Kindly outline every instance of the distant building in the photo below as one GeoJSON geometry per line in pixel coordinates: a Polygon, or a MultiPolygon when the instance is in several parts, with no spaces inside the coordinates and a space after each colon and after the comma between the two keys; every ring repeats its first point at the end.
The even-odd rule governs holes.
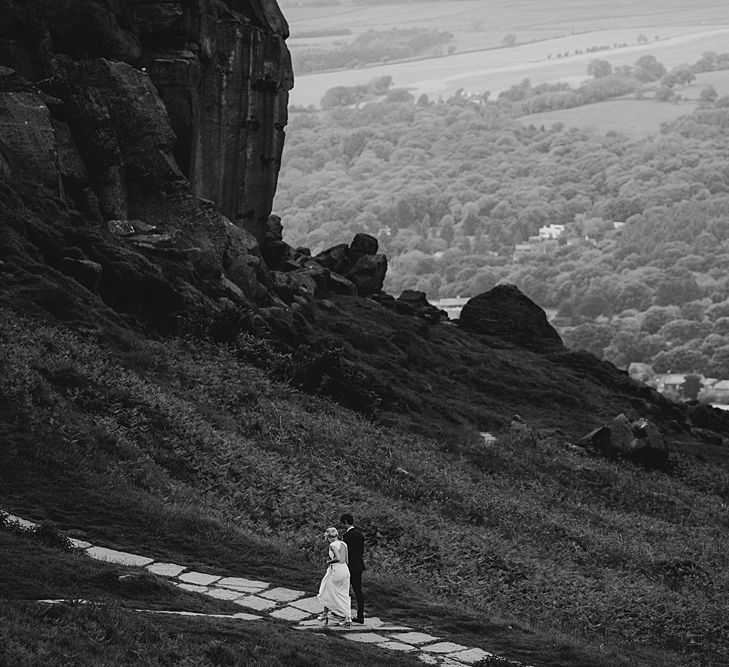
{"type": "Polygon", "coordinates": [[[667,374],[657,375],[655,379],[655,386],[658,392],[664,394],[668,394],[679,397],[682,396],[682,386],[685,382],[686,374],[669,373],[667,374]]]}
{"type": "Polygon", "coordinates": [[[551,224],[547,226],[540,227],[538,234],[538,238],[544,240],[557,240],[561,235],[565,228],[565,224],[551,224]]]}
{"type": "Polygon", "coordinates": [[[711,389],[713,394],[715,398],[714,400],[719,403],[729,403],[729,380],[722,380],[713,384],[711,389]]]}

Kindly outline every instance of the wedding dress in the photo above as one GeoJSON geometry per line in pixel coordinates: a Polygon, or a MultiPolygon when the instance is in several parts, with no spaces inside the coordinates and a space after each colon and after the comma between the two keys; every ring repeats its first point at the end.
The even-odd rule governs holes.
{"type": "Polygon", "coordinates": [[[329,559],[338,558],[340,562],[335,562],[328,567],[326,573],[321,582],[317,597],[320,602],[333,613],[349,621],[351,617],[351,601],[349,593],[350,587],[350,574],[348,566],[348,556],[347,547],[345,543],[338,539],[330,543],[329,550],[329,559]]]}

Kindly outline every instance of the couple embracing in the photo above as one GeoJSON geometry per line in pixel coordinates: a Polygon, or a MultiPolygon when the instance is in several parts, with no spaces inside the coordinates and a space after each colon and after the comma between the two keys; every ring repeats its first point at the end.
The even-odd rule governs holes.
{"type": "Polygon", "coordinates": [[[322,580],[317,598],[324,605],[324,612],[318,618],[328,624],[330,615],[341,618],[337,625],[350,626],[352,621],[360,624],[364,623],[364,599],[362,591],[362,574],[365,569],[363,557],[364,553],[364,538],[362,533],[354,527],[354,521],[351,514],[343,514],[340,520],[344,527],[341,538],[338,530],[333,527],[327,529],[324,535],[329,542],[327,570],[322,580]],[[354,592],[357,602],[357,616],[352,620],[351,613],[350,584],[354,592]]]}

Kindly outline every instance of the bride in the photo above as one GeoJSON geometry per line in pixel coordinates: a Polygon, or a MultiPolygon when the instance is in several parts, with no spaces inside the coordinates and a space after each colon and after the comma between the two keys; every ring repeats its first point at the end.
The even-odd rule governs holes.
{"type": "Polygon", "coordinates": [[[350,574],[348,564],[348,549],[346,544],[339,539],[337,529],[332,527],[327,529],[324,535],[329,542],[329,559],[327,563],[327,571],[322,580],[317,598],[324,605],[324,612],[317,618],[328,624],[329,612],[344,619],[336,624],[347,627],[351,626],[350,574]]]}

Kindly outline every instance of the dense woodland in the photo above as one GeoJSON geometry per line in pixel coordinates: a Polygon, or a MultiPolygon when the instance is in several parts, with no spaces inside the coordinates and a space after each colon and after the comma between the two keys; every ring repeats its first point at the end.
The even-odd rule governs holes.
{"type": "Polygon", "coordinates": [[[443,45],[453,40],[453,35],[446,31],[411,28],[388,30],[369,30],[349,42],[344,42],[331,48],[300,48],[295,50],[292,55],[293,66],[295,71],[300,74],[333,69],[350,69],[374,63],[405,59],[425,54],[440,55],[444,50],[443,45]]]}
{"type": "Polygon", "coordinates": [[[505,96],[491,102],[456,96],[444,102],[416,100],[404,90],[391,90],[384,99],[355,107],[337,107],[325,112],[294,114],[290,124],[275,209],[282,216],[288,241],[318,252],[363,230],[376,236],[389,260],[386,289],[397,296],[405,288],[423,290],[430,299],[477,295],[503,280],[515,283],[541,306],[558,312],[554,321],[569,346],[590,351],[623,367],[634,361],[651,362],[657,371],[696,372],[729,379],[729,221],[729,110],[724,99],[709,95],[695,112],[661,128],[657,136],[639,142],[613,132],[604,134],[556,125],[548,127],[518,123],[522,102],[505,96]],[[557,242],[516,260],[513,249],[550,223],[567,226],[557,242]]]}

